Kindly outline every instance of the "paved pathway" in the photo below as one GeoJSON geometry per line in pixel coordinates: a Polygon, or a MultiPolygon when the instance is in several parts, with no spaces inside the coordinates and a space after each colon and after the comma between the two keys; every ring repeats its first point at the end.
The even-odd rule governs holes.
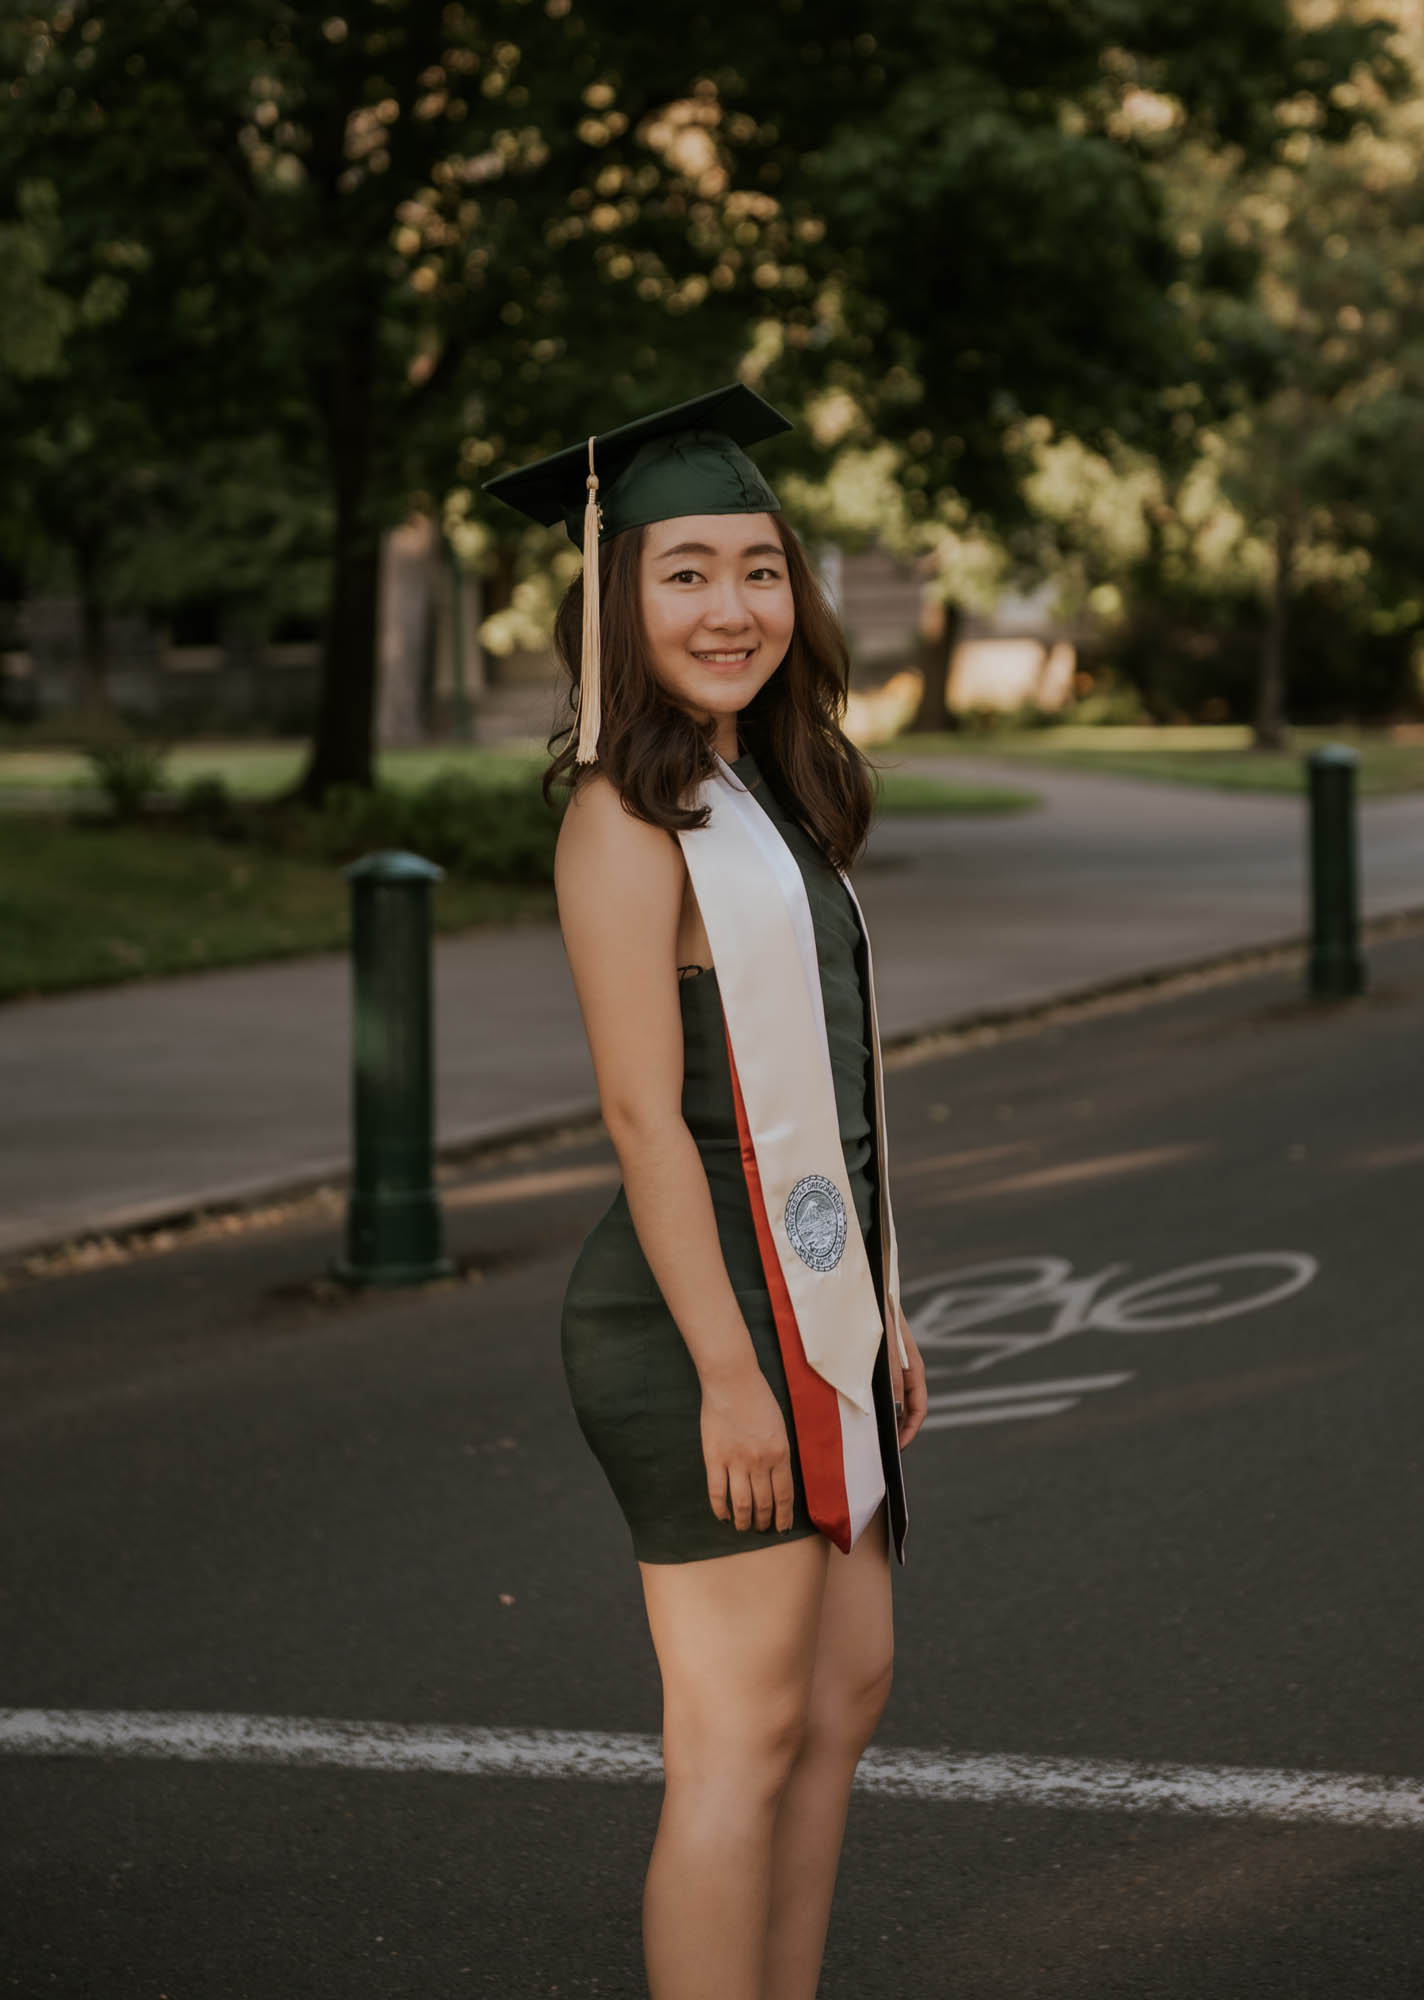
{"type": "MultiPolygon", "coordinates": [[[[946,757],[915,761],[915,769],[1033,787],[1042,808],[1017,815],[894,817],[879,825],[855,876],[873,929],[884,1032],[890,1036],[1303,932],[1306,920],[1304,802],[946,757]]],[[[122,1226],[188,1203],[229,1199],[343,1170],[349,1141],[349,968],[342,954],[104,989],[0,1007],[0,1090],[8,1142],[0,1153],[0,1255],[86,1228],[122,1226]]],[[[439,939],[436,950],[437,1136],[446,1144],[593,1109],[592,1072],[557,927],[540,923],[439,939]]],[[[1424,796],[1368,801],[1360,812],[1365,913],[1424,906],[1424,796]]]]}

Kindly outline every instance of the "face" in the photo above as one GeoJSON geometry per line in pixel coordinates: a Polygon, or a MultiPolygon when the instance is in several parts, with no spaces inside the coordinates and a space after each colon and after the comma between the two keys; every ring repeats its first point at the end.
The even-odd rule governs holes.
{"type": "Polygon", "coordinates": [[[654,672],[672,698],[701,719],[724,718],[718,737],[735,741],[735,717],[783,661],[793,634],[794,607],[786,560],[772,514],[684,516],[651,524],[644,537],[640,578],[643,619],[654,672]]]}

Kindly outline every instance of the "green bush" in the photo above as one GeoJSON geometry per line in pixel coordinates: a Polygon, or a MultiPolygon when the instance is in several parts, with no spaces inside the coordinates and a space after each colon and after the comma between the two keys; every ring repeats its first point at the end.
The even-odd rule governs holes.
{"type": "Polygon", "coordinates": [[[968,735],[988,736],[1031,729],[1054,727],[1065,719],[1064,712],[1042,706],[1031,697],[1012,707],[1001,707],[989,704],[972,704],[956,712],[957,727],[968,735]]]}
{"type": "Polygon", "coordinates": [[[166,789],[168,782],[164,767],[169,745],[163,739],[147,737],[116,720],[92,726],[84,735],[80,746],[115,819],[125,821],[137,819],[152,796],[166,789]]]}
{"type": "Polygon", "coordinates": [[[179,814],[198,831],[217,838],[240,839],[251,837],[250,817],[232,794],[225,779],[219,774],[203,774],[189,781],[177,794],[176,805],[179,814]]]}
{"type": "Polygon", "coordinates": [[[546,807],[536,781],[491,783],[457,773],[443,773],[419,789],[333,785],[320,810],[288,801],[254,801],[235,798],[219,776],[196,778],[178,794],[172,824],[224,840],[249,843],[294,857],[340,865],[382,848],[416,852],[462,880],[517,885],[552,885],[554,848],[562,810],[546,807]]]}
{"type": "Polygon", "coordinates": [[[380,847],[411,850],[464,878],[525,884],[553,882],[553,856],[560,815],[546,807],[536,785],[488,785],[457,773],[444,773],[413,792],[378,785],[372,791],[352,786],[334,786],[314,824],[319,853],[341,863],[380,847]]]}
{"type": "Polygon", "coordinates": [[[1152,720],[1138,688],[1122,681],[1105,665],[1093,674],[1094,687],[1069,703],[1060,716],[1061,721],[1087,725],[1142,725],[1152,720]]]}

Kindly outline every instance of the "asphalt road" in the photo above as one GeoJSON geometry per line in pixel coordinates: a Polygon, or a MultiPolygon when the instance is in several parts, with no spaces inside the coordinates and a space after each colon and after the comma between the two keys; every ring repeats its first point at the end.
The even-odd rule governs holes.
{"type": "MultiPolygon", "coordinates": [[[[909,1565],[897,1574],[897,1681],[876,1745],[921,1773],[901,1796],[859,1791],[852,1804],[822,2000],[1139,2000],[1415,2000],[1424,1987],[1424,1653],[1420,1414],[1424,1393],[1424,937],[1375,947],[1365,997],[1313,1010],[1283,973],[1259,976],[891,1070],[891,1151],[907,1298],[932,1370],[935,1421],[908,1450],[909,1565]],[[1278,1772],[1396,1782],[1394,1825],[1283,1794],[1278,1772]],[[994,1796],[967,1795],[963,1770],[1016,1759],[994,1796]],[[1079,1795],[1053,1789],[1065,1758],[1101,1775],[1079,1795]],[[1173,1791],[1172,1766],[1198,1773],[1196,1811],[1173,1791]]],[[[0,1753],[1,1992],[79,2000],[270,2000],[641,1995],[637,1902],[659,1802],[655,1782],[355,1764],[373,1729],[626,1732],[656,1749],[658,1683],[627,1534],[568,1409],[557,1354],[557,1301],[579,1241],[615,1185],[606,1145],[543,1147],[447,1184],[449,1233],[462,1278],[408,1293],[346,1297],[321,1279],[335,1224],[308,1216],[0,1293],[0,1460],[5,1710],[49,1710],[46,1728],[115,1711],[346,1720],[350,1754],[333,1763],[121,1755],[90,1750],[0,1753]]]]}

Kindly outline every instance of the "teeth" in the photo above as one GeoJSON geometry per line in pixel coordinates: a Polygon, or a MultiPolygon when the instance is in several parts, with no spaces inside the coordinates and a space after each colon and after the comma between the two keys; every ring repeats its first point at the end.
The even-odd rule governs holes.
{"type": "Polygon", "coordinates": [[[729,663],[749,657],[751,648],[747,648],[732,652],[699,652],[694,656],[707,661],[717,663],[729,663]]]}

